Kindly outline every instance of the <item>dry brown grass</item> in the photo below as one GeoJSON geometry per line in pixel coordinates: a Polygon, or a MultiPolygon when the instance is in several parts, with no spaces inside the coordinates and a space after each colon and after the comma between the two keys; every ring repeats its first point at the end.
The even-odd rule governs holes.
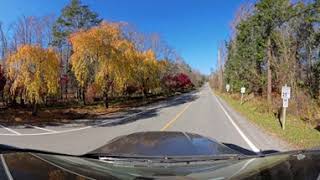
{"type": "Polygon", "coordinates": [[[0,123],[4,123],[6,124],[13,125],[29,123],[42,123],[51,122],[68,123],[76,119],[92,118],[93,119],[98,117],[107,115],[111,113],[123,110],[123,108],[117,107],[112,107],[108,109],[98,105],[92,106],[78,107],[60,108],[40,109],[37,116],[32,116],[31,111],[23,108],[9,108],[5,110],[0,110],[0,123]]]}

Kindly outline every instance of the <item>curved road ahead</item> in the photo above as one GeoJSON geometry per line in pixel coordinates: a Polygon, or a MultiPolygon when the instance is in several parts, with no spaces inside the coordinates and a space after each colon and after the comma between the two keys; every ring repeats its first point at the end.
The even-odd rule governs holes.
{"type": "Polygon", "coordinates": [[[268,150],[284,151],[289,149],[285,142],[269,135],[259,128],[249,122],[233,110],[222,100],[213,94],[209,86],[207,84],[197,92],[188,93],[172,99],[155,104],[130,110],[131,111],[114,114],[107,119],[103,119],[94,121],[90,120],[80,120],[76,123],[62,126],[51,126],[51,125],[39,127],[35,126],[7,127],[4,125],[0,125],[0,144],[6,144],[21,147],[38,149],[73,154],[82,154],[95,149],[103,145],[113,138],[119,136],[141,131],[183,131],[196,133],[213,138],[230,146],[256,152],[268,150]]]}

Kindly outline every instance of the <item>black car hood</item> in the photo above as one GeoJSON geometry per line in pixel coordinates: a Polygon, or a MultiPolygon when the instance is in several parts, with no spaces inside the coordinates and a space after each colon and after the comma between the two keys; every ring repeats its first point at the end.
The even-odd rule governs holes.
{"type": "Polygon", "coordinates": [[[253,157],[241,160],[211,161],[200,163],[185,163],[161,164],[155,165],[148,163],[137,165],[129,163],[111,163],[100,160],[78,157],[32,153],[9,153],[1,155],[0,172],[0,179],[8,179],[8,173],[14,179],[78,179],[157,179],[205,179],[316,179],[320,177],[320,151],[307,151],[305,152],[298,152],[280,153],[269,155],[265,157],[253,157]]]}
{"type": "MultiPolygon", "coordinates": [[[[176,178],[183,179],[316,179],[320,177],[320,151],[315,150],[311,151],[296,151],[281,153],[277,153],[264,156],[254,156],[236,159],[224,160],[208,160],[199,162],[171,163],[155,163],[147,161],[143,163],[136,163],[130,160],[128,161],[111,162],[100,159],[94,159],[83,156],[58,155],[38,152],[16,152],[12,151],[8,152],[2,152],[0,155],[0,179],[107,179],[155,179],[153,178],[170,179],[176,178]]],[[[222,144],[196,134],[173,132],[142,132],[120,137],[90,153],[115,153],[128,155],[147,156],[182,156],[222,154],[236,152],[222,144]]]]}
{"type": "Polygon", "coordinates": [[[118,137],[112,140],[105,145],[89,153],[96,154],[100,153],[113,155],[126,156],[193,156],[210,156],[217,155],[236,154],[240,154],[240,152],[234,150],[212,139],[195,134],[182,132],[166,132],[157,131],[153,132],[140,132],[118,137]]]}

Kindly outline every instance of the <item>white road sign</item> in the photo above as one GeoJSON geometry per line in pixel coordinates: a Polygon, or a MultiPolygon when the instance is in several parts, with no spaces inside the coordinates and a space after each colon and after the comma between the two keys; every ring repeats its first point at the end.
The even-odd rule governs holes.
{"type": "Polygon", "coordinates": [[[283,99],[283,107],[286,108],[288,107],[289,99],[285,99],[287,98],[283,99]]]}
{"type": "Polygon", "coordinates": [[[245,87],[241,87],[241,94],[244,94],[246,90],[246,88],[245,87]]]}
{"type": "Polygon", "coordinates": [[[290,99],[291,93],[291,88],[286,85],[284,86],[282,86],[281,97],[283,99],[290,99]]]}
{"type": "Polygon", "coordinates": [[[226,86],[226,90],[228,93],[230,89],[230,85],[228,83],[226,86]]]}

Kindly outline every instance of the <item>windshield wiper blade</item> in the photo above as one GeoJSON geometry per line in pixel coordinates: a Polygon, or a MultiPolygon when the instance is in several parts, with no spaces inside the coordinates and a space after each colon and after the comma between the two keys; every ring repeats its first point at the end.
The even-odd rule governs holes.
{"type": "Polygon", "coordinates": [[[166,163],[183,162],[207,161],[208,161],[229,160],[233,160],[231,159],[237,160],[241,159],[248,158],[248,156],[237,154],[218,155],[204,156],[149,156],[129,155],[116,154],[100,153],[90,153],[82,156],[82,157],[91,158],[107,161],[128,161],[149,162],[162,162],[166,163]]]}

